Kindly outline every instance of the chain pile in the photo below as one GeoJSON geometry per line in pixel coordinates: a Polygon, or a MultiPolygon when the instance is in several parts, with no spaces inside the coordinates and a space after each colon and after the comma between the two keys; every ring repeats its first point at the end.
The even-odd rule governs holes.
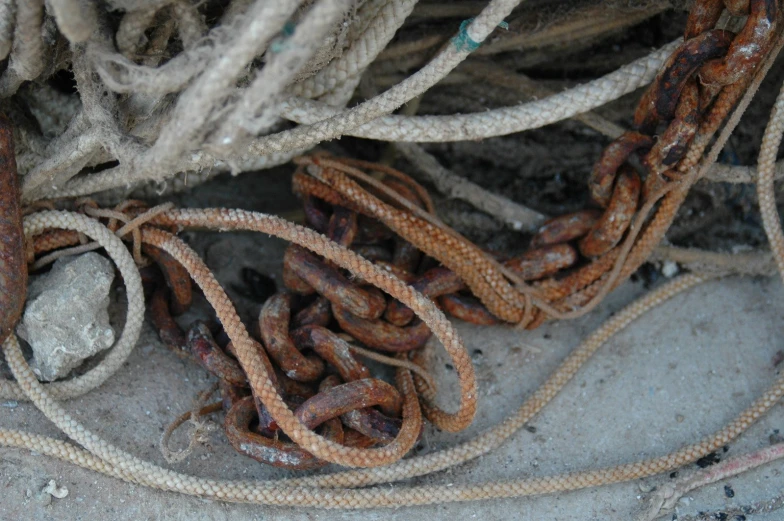
{"type": "MultiPolygon", "coordinates": [[[[322,426],[320,434],[338,444],[361,448],[390,443],[400,434],[402,424],[403,392],[413,393],[410,382],[396,387],[372,376],[367,366],[357,357],[358,353],[394,366],[406,367],[420,374],[423,382],[435,391],[432,380],[423,369],[400,357],[395,359],[377,355],[352,345],[327,327],[333,322],[333,316],[363,320],[347,310],[359,311],[363,317],[376,318],[387,307],[383,294],[376,289],[363,289],[349,282],[338,270],[302,248],[292,246],[286,256],[286,269],[301,273],[323,296],[312,295],[315,291],[300,278],[301,294],[277,293],[268,298],[258,318],[259,341],[255,345],[278,392],[300,420],[311,430],[322,426]]],[[[313,469],[327,464],[285,437],[237,361],[235,347],[217,323],[212,329],[204,322],[196,321],[185,334],[171,316],[187,310],[192,299],[189,273],[169,256],[152,246],[144,245],[143,250],[154,259],[163,274],[164,283],[155,270],[147,275],[151,295],[149,305],[151,319],[163,342],[176,353],[198,362],[218,379],[222,406],[226,414],[224,429],[229,441],[236,450],[260,462],[291,469],[313,469]]],[[[342,233],[356,233],[356,217],[343,221],[333,215],[332,240],[342,233]]],[[[431,334],[426,325],[420,323],[417,337],[400,351],[421,347],[431,334]]],[[[422,433],[421,415],[408,416],[405,431],[422,433]]],[[[417,436],[409,438],[400,450],[401,458],[416,441],[417,436]]],[[[214,412],[215,407],[207,406],[203,412],[214,412]]],[[[407,396],[410,403],[417,397],[407,396]]],[[[377,346],[363,340],[366,345],[377,346]]]]}
{"type": "Polygon", "coordinates": [[[440,299],[443,306],[462,318],[483,315],[482,322],[492,322],[493,317],[533,329],[549,317],[571,318],[591,310],[610,291],[638,269],[661,240],[692,185],[701,177],[700,161],[708,144],[750,85],[760,62],[769,54],[779,30],[781,10],[776,2],[757,0],[732,4],[729,14],[748,17],[738,34],[715,28],[724,9],[722,0],[699,0],[691,12],[682,44],[672,53],[640,101],[634,117],[635,130],[625,132],[605,148],[589,179],[589,190],[596,208],[555,218],[541,226],[531,241],[531,249],[522,257],[500,263],[432,217],[409,205],[395,207],[379,198],[379,189],[364,171],[383,168],[366,162],[313,156],[296,160],[308,174],[300,170],[294,177],[295,190],[336,204],[349,205],[366,215],[377,218],[414,245],[441,262],[463,280],[484,307],[467,307],[451,297],[440,299]]]}
{"type": "MultiPolygon", "coordinates": [[[[361,280],[349,280],[352,275],[299,246],[291,245],[284,256],[283,281],[289,291],[272,295],[265,303],[258,318],[259,341],[254,344],[278,392],[301,422],[311,430],[323,425],[321,436],[352,448],[391,443],[401,432],[403,391],[413,392],[412,386],[399,384],[397,389],[372,375],[356,354],[413,371],[417,393],[434,402],[437,390],[423,366],[422,348],[431,335],[428,325],[397,299],[388,300],[381,291],[361,280]],[[346,342],[359,342],[373,352],[346,342]],[[373,353],[381,351],[397,358],[373,353]]],[[[141,273],[149,299],[150,317],[163,343],[179,355],[198,363],[219,379],[227,438],[236,450],[261,462],[291,469],[312,469],[326,464],[285,437],[237,361],[235,347],[217,322],[211,326],[198,320],[185,333],[172,317],[188,311],[193,299],[190,273],[167,253],[141,239],[137,228],[133,253],[138,265],[146,265],[142,253],[159,267],[145,267],[141,273]]],[[[343,247],[349,248],[435,301],[450,315],[479,325],[496,324],[498,320],[472,296],[462,293],[467,287],[454,271],[439,265],[381,223],[344,206],[327,204],[324,200],[303,192],[306,219],[310,227],[343,247]]],[[[543,277],[574,262],[577,254],[568,246],[544,247],[504,261],[505,266],[529,280],[543,277]]],[[[401,172],[379,165],[364,165],[383,170],[387,178],[375,184],[400,201],[406,201],[434,218],[434,206],[425,189],[401,172]]],[[[106,226],[116,233],[121,222],[127,223],[149,211],[141,202],[127,201],[112,210],[101,210],[91,201],[82,201],[79,206],[90,216],[106,220],[106,226]]],[[[34,237],[30,259],[60,248],[76,246],[81,238],[74,231],[52,230],[34,237]]],[[[457,422],[423,404],[426,416],[443,430],[456,431],[467,426],[466,417],[457,422]]],[[[422,423],[418,415],[411,415],[404,431],[421,433],[422,423]]],[[[417,438],[411,437],[400,449],[400,457],[410,450],[417,438]]],[[[297,187],[308,181],[301,171],[293,176],[297,187]]],[[[204,414],[218,409],[213,405],[203,408],[204,414]]],[[[419,399],[413,395],[405,397],[412,403],[419,399]]],[[[46,256],[38,266],[52,259],[46,256]]]]}
{"type": "MultiPolygon", "coordinates": [[[[441,430],[458,431],[471,424],[477,410],[477,385],[472,362],[454,329],[435,303],[454,316],[482,324],[506,321],[532,329],[550,317],[565,318],[587,312],[645,261],[668,227],[691,186],[708,171],[782,44],[778,2],[697,0],[682,41],[656,77],[635,112],[635,130],[624,133],[607,148],[594,169],[589,186],[596,208],[553,219],[536,232],[529,251],[517,258],[495,258],[441,223],[425,190],[400,172],[382,165],[321,155],[299,157],[293,183],[304,202],[308,229],[268,215],[229,209],[186,210],[166,205],[150,208],[129,200],[110,210],[84,200],[72,211],[57,210],[63,203],[39,202],[20,212],[10,122],[0,120],[1,214],[5,242],[0,245],[3,351],[16,381],[0,381],[0,397],[27,398],[80,446],[8,429],[0,430],[1,445],[26,447],[138,484],[231,501],[343,508],[408,505],[505,497],[569,490],[637,478],[675,469],[728,443],[774,406],[784,394],[784,377],[717,433],[665,456],[613,467],[555,476],[474,485],[356,488],[429,474],[473,459],[502,444],[545,406],[607,339],[652,307],[706,279],[692,274],[679,278],[628,307],[587,338],[510,418],[473,439],[444,451],[402,460],[422,433],[423,417],[441,430]],[[121,367],[139,337],[147,289],[150,313],[164,343],[218,377],[222,401],[193,411],[191,418],[225,408],[225,433],[238,451],[265,463],[302,470],[333,463],[359,469],[274,482],[222,481],[198,478],[158,467],[117,448],[82,426],[57,402],[96,389],[121,367]],[[128,300],[128,316],[118,344],[98,365],[79,377],[43,386],[31,372],[12,331],[24,300],[26,263],[37,269],[59,256],[103,247],[121,271],[128,300]],[[185,229],[242,230],[271,234],[293,243],[284,258],[284,281],[289,291],[271,296],[258,319],[258,339],[252,338],[214,274],[176,234],[185,229]],[[460,400],[456,411],[439,409],[435,386],[424,368],[422,347],[432,334],[441,342],[459,379],[460,400]],[[212,307],[217,321],[197,323],[184,333],[171,316],[187,311],[193,299],[192,280],[212,307]],[[372,374],[360,356],[396,367],[395,386],[372,374]],[[747,18],[737,34],[715,27],[731,25],[734,19],[719,21],[725,8],[731,16],[747,18]],[[729,113],[738,107],[709,153],[705,151],[729,113]]],[[[315,52],[305,31],[299,31],[298,47],[277,47],[284,59],[267,64],[236,104],[226,105],[225,112],[202,114],[182,140],[176,134],[195,101],[226,99],[215,84],[235,81],[235,74],[278,31],[257,20],[288,20],[297,3],[257,2],[250,9],[256,16],[232,18],[244,30],[229,38],[218,30],[212,43],[235,54],[213,70],[200,63],[183,82],[194,81],[161,123],[163,136],[147,149],[113,129],[122,164],[96,176],[73,180],[85,158],[52,175],[70,196],[169,171],[191,138],[206,138],[218,152],[269,128],[272,116],[261,109],[277,93],[263,90],[270,74],[294,74],[315,52]],[[211,134],[204,125],[225,121],[211,134]],[[249,121],[241,117],[244,109],[255,116],[249,121]]],[[[357,128],[360,133],[391,132],[397,119],[378,118],[433,84],[477,47],[516,4],[496,0],[424,68],[425,72],[367,105],[340,113],[301,98],[290,100],[284,109],[293,120],[326,117],[250,145],[256,152],[287,151],[357,128]]],[[[773,195],[774,166],[784,124],[784,94],[782,90],[763,139],[758,190],[765,225],[779,269],[784,273],[784,244],[773,195]]],[[[87,102],[96,93],[90,68],[102,62],[102,80],[122,90],[123,72],[139,66],[106,51],[106,34],[87,44],[97,61],[75,67],[87,102]]],[[[302,95],[334,97],[354,90],[357,70],[336,68],[299,87],[302,95]]],[[[23,58],[40,55],[27,39],[17,38],[0,87],[16,89],[30,73],[23,58]]],[[[53,2],[56,20],[71,43],[87,41],[99,13],[80,19],[67,16],[72,2],[53,2]]],[[[133,50],[158,10],[124,14],[116,45],[133,50]]],[[[302,24],[323,36],[344,11],[346,4],[317,2],[302,24]]],[[[186,48],[199,49],[199,21],[182,1],[170,8],[181,15],[180,36],[186,48]]],[[[19,18],[35,26],[43,16],[43,2],[19,3],[19,18]]],[[[43,187],[49,173],[40,170],[24,178],[28,196],[43,187]]],[[[90,114],[86,104],[83,117],[112,126],[100,109],[90,114]]],[[[431,136],[440,122],[420,129],[419,140],[431,136]]],[[[392,16],[402,24],[413,3],[392,16]]],[[[162,95],[159,82],[149,89],[162,95]]]]}

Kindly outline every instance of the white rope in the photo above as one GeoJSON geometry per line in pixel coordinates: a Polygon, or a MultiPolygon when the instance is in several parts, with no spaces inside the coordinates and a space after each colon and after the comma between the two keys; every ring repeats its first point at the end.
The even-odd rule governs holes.
{"type": "MultiPolygon", "coordinates": [[[[680,39],[607,75],[585,84],[546,98],[516,106],[490,110],[479,113],[442,116],[411,116],[391,115],[378,118],[354,129],[346,129],[346,134],[358,137],[387,141],[416,142],[435,142],[473,140],[505,135],[548,125],[591,110],[623,96],[652,81],[661,65],[680,43],[680,39]]],[[[298,123],[314,126],[321,122],[330,121],[337,126],[349,114],[319,102],[302,98],[290,98],[282,103],[281,115],[298,123]]],[[[284,134],[262,138],[251,146],[251,153],[262,153],[269,149],[275,149],[290,141],[284,134]]]]}

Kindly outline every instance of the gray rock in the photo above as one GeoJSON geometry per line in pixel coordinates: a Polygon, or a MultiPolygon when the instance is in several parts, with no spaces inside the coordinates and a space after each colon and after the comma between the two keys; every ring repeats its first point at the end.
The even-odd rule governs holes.
{"type": "Polygon", "coordinates": [[[114,277],[113,263],[96,253],[90,252],[81,255],[57,260],[48,274],[35,278],[30,284],[27,302],[22,321],[18,329],[19,335],[31,345],[33,352],[32,369],[43,381],[51,381],[65,376],[87,358],[110,347],[114,342],[115,334],[109,322],[108,308],[110,287],[114,277]]]}

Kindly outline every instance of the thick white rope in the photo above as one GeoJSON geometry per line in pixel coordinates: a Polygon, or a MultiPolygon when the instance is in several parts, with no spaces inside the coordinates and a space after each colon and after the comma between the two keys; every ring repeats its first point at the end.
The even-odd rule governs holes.
{"type": "MultiPolygon", "coordinates": [[[[487,118],[507,126],[508,132],[515,132],[557,122],[609,102],[650,82],[659,68],[678,42],[674,42],[601,78],[544,99],[485,113],[451,116],[385,116],[349,133],[369,137],[363,132],[379,132],[375,137],[389,140],[416,141],[424,136],[433,141],[447,140],[447,136],[439,134],[445,128],[456,127],[455,139],[470,139],[486,137],[501,129],[491,126],[479,131],[475,125],[487,118]],[[412,132],[401,137],[398,125],[412,132]]],[[[242,159],[230,165],[223,160],[205,152],[195,154],[179,163],[173,171],[199,171],[213,168],[217,170],[250,171],[282,164],[308,150],[314,143],[307,141],[300,147],[272,153],[263,146],[264,140],[287,135],[295,129],[263,138],[250,146],[242,155],[242,159]]],[[[156,172],[139,170],[133,172],[122,166],[73,180],[61,189],[44,193],[51,197],[70,197],[81,196],[115,188],[131,186],[139,182],[159,178],[156,172]]],[[[334,107],[314,101],[297,98],[282,102],[283,115],[304,121],[321,121],[330,114],[342,114],[334,118],[347,117],[348,111],[339,112],[334,107]],[[306,108],[295,111],[294,106],[302,102],[306,108]]],[[[33,194],[24,193],[23,198],[33,194]]]]}
{"type": "MultiPolygon", "coordinates": [[[[681,41],[676,40],[652,53],[600,78],[546,98],[516,106],[490,110],[479,113],[438,116],[413,116],[391,115],[378,118],[371,122],[344,132],[348,135],[376,140],[410,142],[435,142],[483,139],[541,127],[591,110],[623,96],[652,81],[661,65],[681,41]]],[[[346,113],[317,101],[301,98],[291,98],[283,102],[281,115],[298,123],[309,125],[344,117],[346,113]]],[[[269,149],[277,149],[279,142],[289,142],[280,134],[262,138],[251,146],[251,152],[260,154],[269,149]]]]}
{"type": "Polygon", "coordinates": [[[413,10],[418,0],[370,0],[357,15],[361,19],[370,9],[377,10],[362,33],[342,56],[329,64],[315,75],[299,83],[292,85],[291,92],[296,95],[308,98],[316,98],[333,90],[351,79],[359,76],[376,58],[384,49],[397,31],[413,10]]]}
{"type": "Polygon", "coordinates": [[[214,140],[214,145],[217,149],[228,152],[236,148],[252,136],[267,132],[278,119],[277,110],[281,93],[291,82],[306,62],[323,43],[326,36],[349,9],[353,0],[330,0],[316,3],[290,37],[277,44],[284,49],[279,51],[272,47],[267,53],[268,61],[256,77],[229,114],[225,115],[214,140]]]}

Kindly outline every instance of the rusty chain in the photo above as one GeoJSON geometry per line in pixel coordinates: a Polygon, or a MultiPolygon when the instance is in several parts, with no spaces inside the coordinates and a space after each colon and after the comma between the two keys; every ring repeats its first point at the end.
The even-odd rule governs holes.
{"type": "MultiPolygon", "coordinates": [[[[453,316],[479,325],[511,321],[532,329],[557,312],[581,306],[622,255],[619,248],[643,205],[653,204],[668,184],[678,182],[694,160],[693,155],[732,108],[732,96],[743,90],[774,39],[779,24],[778,2],[697,0],[690,14],[682,45],[673,53],[641,100],[634,115],[634,127],[607,146],[590,174],[588,186],[594,207],[547,221],[534,235],[528,252],[508,259],[490,256],[439,222],[426,191],[406,175],[383,165],[319,156],[300,158],[293,180],[295,192],[302,196],[307,224],[339,244],[353,250],[405,281],[453,316]],[[731,15],[748,17],[738,34],[715,28],[725,7],[731,15]]],[[[394,357],[395,363],[411,367],[432,333],[406,306],[305,249],[291,245],[284,256],[283,282],[287,290],[268,297],[259,315],[257,349],[277,389],[300,422],[329,440],[350,447],[368,447],[389,443],[401,432],[404,396],[415,388],[400,382],[394,386],[373,375],[357,354],[355,342],[394,357]]],[[[195,361],[219,379],[227,438],[237,451],[264,463],[292,469],[312,469],[326,464],[290,440],[278,427],[233,355],[233,347],[217,324],[197,322],[184,332],[172,317],[186,311],[194,300],[189,273],[164,251],[143,242],[137,228],[132,232],[134,257],[141,264],[145,256],[155,264],[142,269],[151,318],[163,342],[181,356],[195,361]]],[[[107,222],[112,231],[147,209],[133,200],[108,211],[83,200],[82,211],[107,222]]],[[[72,232],[51,230],[29,244],[28,257],[80,243],[83,238],[72,232]]],[[[421,366],[415,378],[416,392],[424,396],[434,393],[421,366]]]]}
{"type": "MultiPolygon", "coordinates": [[[[360,161],[319,156],[298,158],[299,169],[294,176],[294,190],[309,199],[316,198],[334,205],[346,206],[378,219],[460,276],[475,297],[460,295],[439,298],[445,310],[468,320],[475,309],[483,315],[479,322],[507,321],[533,329],[549,317],[559,317],[589,309],[585,304],[602,292],[602,284],[614,287],[641,262],[638,257],[624,264],[633,242],[646,223],[643,209],[650,212],[699,160],[705,147],[748,85],[758,65],[767,54],[779,29],[781,10],[776,0],[727,1],[697,0],[689,14],[683,42],[668,59],[640,101],[634,115],[634,127],[606,146],[587,180],[593,208],[549,220],[534,235],[528,252],[517,260],[500,263],[420,211],[391,200],[365,172],[392,173],[390,168],[360,161]],[[747,18],[738,34],[716,27],[726,6],[730,16],[747,18]],[[520,264],[524,259],[540,263],[545,271],[533,273],[520,264]],[[632,235],[634,219],[642,221],[632,235]]],[[[647,239],[646,246],[659,241],[662,231],[647,239]]],[[[681,201],[668,205],[676,208],[681,201]]]]}

